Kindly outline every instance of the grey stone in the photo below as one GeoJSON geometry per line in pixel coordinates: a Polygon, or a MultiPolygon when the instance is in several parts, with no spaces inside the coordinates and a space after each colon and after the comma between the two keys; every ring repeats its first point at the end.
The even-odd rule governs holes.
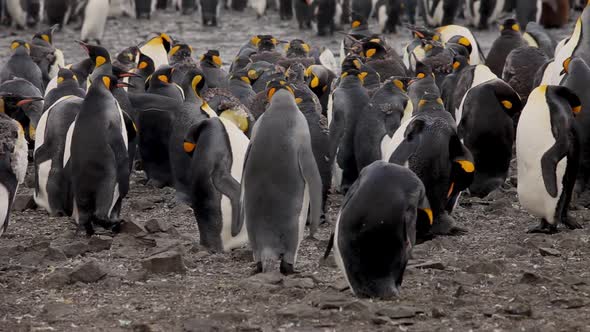
{"type": "Polygon", "coordinates": [[[148,271],[154,273],[185,273],[187,269],[186,268],[182,256],[179,252],[175,251],[168,251],[147,258],[142,261],[142,266],[148,271]]]}
{"type": "Polygon", "coordinates": [[[588,303],[588,302],[581,298],[560,298],[551,300],[552,304],[560,307],[566,309],[574,309],[583,307],[589,304],[588,303]]]}
{"type": "Polygon", "coordinates": [[[265,284],[270,284],[275,285],[280,283],[283,281],[284,277],[283,275],[276,271],[272,272],[264,273],[260,273],[252,276],[248,278],[248,280],[265,284]]]}
{"type": "Polygon", "coordinates": [[[50,303],[46,304],[43,308],[42,313],[44,319],[51,323],[61,321],[68,316],[74,313],[76,307],[71,304],[61,303],[50,303]]]}
{"type": "Polygon", "coordinates": [[[532,316],[532,310],[529,304],[517,302],[513,302],[503,307],[502,310],[507,314],[518,316],[524,316],[528,317],[532,316]]]}
{"type": "Polygon", "coordinates": [[[498,275],[500,274],[502,269],[501,268],[498,263],[492,262],[477,262],[467,267],[465,270],[467,273],[476,274],[481,273],[485,274],[498,275]]]}
{"type": "Polygon", "coordinates": [[[152,200],[148,198],[143,198],[139,198],[131,201],[130,205],[131,209],[135,210],[136,211],[146,211],[155,208],[155,204],[154,204],[153,200],[152,200]]]}
{"type": "Polygon", "coordinates": [[[141,225],[135,221],[131,220],[131,221],[127,220],[121,223],[120,233],[133,234],[137,234],[143,232],[145,232],[145,230],[142,225],[141,225]]]}
{"type": "Polygon", "coordinates": [[[288,288],[294,288],[311,289],[315,288],[315,284],[313,280],[310,278],[288,278],[283,281],[284,286],[288,288]]]}
{"type": "Polygon", "coordinates": [[[67,259],[67,257],[62,250],[58,248],[50,247],[46,250],[44,259],[50,261],[54,262],[58,262],[63,261],[67,259]]]}
{"type": "Polygon", "coordinates": [[[74,269],[70,275],[70,277],[73,282],[77,282],[77,281],[85,283],[90,283],[95,282],[101,279],[107,275],[107,273],[95,260],[91,260],[78,266],[78,267],[74,269]]]}
{"type": "Polygon", "coordinates": [[[108,236],[100,235],[96,236],[96,235],[91,237],[88,243],[89,251],[96,252],[104,251],[105,250],[109,250],[111,247],[113,242],[113,238],[108,236]]]}
{"type": "Polygon", "coordinates": [[[64,254],[69,258],[71,258],[84,254],[89,251],[89,248],[87,244],[79,241],[77,241],[66,245],[61,248],[64,254]]]}
{"type": "Polygon", "coordinates": [[[520,283],[525,284],[532,284],[532,285],[541,283],[549,281],[547,278],[543,277],[536,273],[532,271],[525,271],[521,277],[519,281],[520,283]]]}
{"type": "Polygon", "coordinates": [[[47,276],[45,280],[45,285],[50,288],[58,289],[63,287],[71,282],[70,273],[70,271],[66,270],[56,270],[47,276]]]}
{"type": "Polygon", "coordinates": [[[165,232],[167,231],[169,227],[159,219],[151,219],[146,222],[144,226],[146,230],[150,233],[165,232]]]}
{"type": "Polygon", "coordinates": [[[446,317],[446,313],[441,309],[436,307],[432,309],[431,314],[433,318],[437,319],[441,318],[446,317]]]}
{"type": "Polygon", "coordinates": [[[379,316],[384,316],[388,317],[392,319],[396,319],[411,318],[416,316],[419,311],[415,308],[408,306],[398,305],[400,306],[387,307],[379,309],[375,312],[379,316]]]}
{"type": "Polygon", "coordinates": [[[557,257],[561,255],[560,251],[557,250],[552,248],[541,247],[540,249],[539,247],[539,251],[542,256],[552,256],[557,257]]]}
{"type": "Polygon", "coordinates": [[[148,279],[148,272],[144,269],[139,269],[141,270],[136,270],[128,271],[128,272],[125,277],[128,280],[134,282],[140,281],[144,281],[148,279]]]}
{"type": "Polygon", "coordinates": [[[310,318],[319,316],[319,311],[316,309],[306,304],[302,303],[295,303],[288,306],[277,311],[277,315],[283,318],[289,319],[293,319],[298,318],[296,319],[310,318]]]}
{"type": "Polygon", "coordinates": [[[410,268],[421,269],[428,269],[445,270],[446,266],[442,262],[438,261],[429,261],[409,266],[410,268]]]}

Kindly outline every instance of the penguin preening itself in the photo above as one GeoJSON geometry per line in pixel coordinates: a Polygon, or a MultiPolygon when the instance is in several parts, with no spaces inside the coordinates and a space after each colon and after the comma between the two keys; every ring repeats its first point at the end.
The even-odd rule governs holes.
{"type": "Polygon", "coordinates": [[[87,235],[93,235],[95,224],[114,231],[118,230],[120,223],[120,216],[121,204],[128,192],[130,171],[129,167],[128,144],[129,140],[134,138],[136,133],[132,121],[130,127],[126,127],[125,113],[121,110],[112,92],[118,86],[117,77],[110,75],[103,75],[98,77],[90,87],[84,99],[80,111],[68,130],[64,155],[64,164],[71,161],[71,175],[73,199],[73,216],[80,228],[85,229],[87,235]]]}
{"type": "Polygon", "coordinates": [[[500,25],[501,34],[493,43],[486,59],[486,64],[496,76],[501,77],[506,60],[511,51],[522,46],[528,46],[522,37],[520,30],[520,26],[514,18],[509,18],[500,25]]]}
{"type": "Polygon", "coordinates": [[[99,0],[88,0],[85,5],[84,10],[84,19],[81,31],[80,39],[85,42],[92,40],[96,42],[99,46],[103,37],[109,10],[109,1],[99,0]]]}
{"type": "MultiPolygon", "coordinates": [[[[364,168],[344,199],[333,234],[334,254],[337,263],[353,293],[359,297],[388,299],[399,296],[406,266],[421,228],[428,228],[432,221],[432,212],[429,205],[424,186],[419,178],[409,169],[383,161],[376,161],[364,168]],[[382,254],[385,249],[387,255],[382,254]]],[[[329,254],[329,247],[325,256],[329,254]]]]}
{"type": "Polygon", "coordinates": [[[449,113],[444,110],[443,103],[441,99],[435,95],[427,94],[417,105],[411,119],[402,123],[395,133],[389,145],[385,150],[384,160],[408,167],[422,180],[426,189],[426,193],[432,210],[434,220],[431,231],[433,234],[444,235],[455,235],[464,233],[464,229],[454,226],[454,219],[450,216],[462,191],[469,187],[472,181],[475,167],[471,153],[462,143],[456,131],[455,122],[449,113]]]}
{"type": "Polygon", "coordinates": [[[583,228],[580,224],[568,215],[568,207],[570,203],[579,167],[580,147],[578,129],[573,116],[581,111],[581,104],[579,98],[567,87],[541,85],[532,92],[521,114],[517,128],[516,145],[516,152],[518,168],[518,196],[521,206],[535,216],[541,218],[539,225],[528,230],[534,233],[557,233],[557,224],[562,223],[570,229],[583,228]]]}
{"type": "MultiPolygon", "coordinates": [[[[35,167],[35,186],[34,199],[36,204],[47,211],[52,216],[66,215],[72,216],[73,200],[71,178],[71,162],[64,163],[64,155],[66,147],[66,139],[68,130],[78,114],[84,100],[84,96],[66,95],[51,103],[42,115],[38,125],[33,156],[35,167]]],[[[60,90],[59,86],[54,91],[60,90]]]]}
{"type": "Polygon", "coordinates": [[[525,103],[528,97],[528,96],[535,86],[534,85],[535,76],[539,68],[543,66],[549,59],[540,48],[525,46],[512,50],[506,59],[502,76],[502,79],[508,83],[520,95],[525,103]]]}
{"type": "Polygon", "coordinates": [[[17,77],[24,79],[32,83],[42,93],[45,91],[41,69],[35,64],[30,55],[30,44],[21,40],[15,40],[11,42],[10,47],[12,54],[8,60],[0,70],[0,83],[10,80],[17,77]]]}
{"type": "Polygon", "coordinates": [[[18,186],[24,182],[28,163],[28,147],[22,126],[15,120],[4,113],[4,102],[3,95],[0,93],[0,224],[0,236],[6,232],[9,222],[11,209],[18,186]]]}
{"type": "Polygon", "coordinates": [[[514,116],[520,113],[523,105],[517,93],[506,83],[498,78],[471,88],[467,93],[461,106],[462,119],[457,119],[457,133],[472,154],[477,167],[473,180],[469,188],[471,194],[480,197],[484,197],[502,185],[507,177],[512,156],[512,149],[515,136],[515,126],[513,122],[514,116]]]}
{"type": "Polygon", "coordinates": [[[300,243],[303,237],[309,209],[310,227],[310,236],[314,235],[319,224],[321,212],[321,180],[312,150],[309,129],[304,116],[298,109],[291,87],[274,80],[268,85],[267,95],[269,102],[269,107],[256,123],[246,155],[242,179],[241,200],[241,213],[237,224],[232,224],[232,236],[236,236],[245,223],[248,232],[248,236],[253,252],[257,272],[269,272],[275,269],[277,260],[281,259],[280,270],[283,274],[294,273],[294,268],[300,243]]]}
{"type": "Polygon", "coordinates": [[[322,106],[322,114],[327,117],[327,109],[329,97],[331,92],[330,89],[332,85],[332,81],[336,80],[336,75],[330,70],[324,66],[320,65],[312,65],[306,69],[305,74],[306,80],[310,88],[318,97],[322,106]]]}

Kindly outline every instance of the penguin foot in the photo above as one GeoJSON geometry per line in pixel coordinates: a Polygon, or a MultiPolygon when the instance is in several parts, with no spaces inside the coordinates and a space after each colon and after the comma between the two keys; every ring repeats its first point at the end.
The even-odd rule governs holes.
{"type": "Polygon", "coordinates": [[[84,228],[86,232],[87,237],[90,237],[95,234],[95,231],[93,227],[91,222],[86,222],[88,223],[84,224],[84,228]]]}
{"type": "Polygon", "coordinates": [[[567,217],[562,220],[562,222],[567,228],[571,230],[576,229],[583,229],[583,226],[574,219],[571,217],[567,217]]]}
{"type": "Polygon", "coordinates": [[[280,266],[280,273],[284,275],[290,275],[298,273],[294,270],[294,268],[293,264],[288,263],[283,260],[282,259],[280,266]]]}
{"type": "Polygon", "coordinates": [[[462,235],[467,233],[467,230],[456,226],[454,226],[454,219],[446,212],[442,214],[435,220],[431,229],[431,233],[434,235],[458,236],[462,235]]]}
{"type": "Polygon", "coordinates": [[[541,220],[541,222],[536,226],[528,229],[526,233],[534,233],[549,234],[553,234],[558,233],[557,227],[558,226],[549,224],[546,220],[541,220]]]}
{"type": "Polygon", "coordinates": [[[251,274],[251,275],[255,275],[261,273],[262,273],[263,269],[262,262],[257,262],[254,268],[252,269],[251,274]]]}

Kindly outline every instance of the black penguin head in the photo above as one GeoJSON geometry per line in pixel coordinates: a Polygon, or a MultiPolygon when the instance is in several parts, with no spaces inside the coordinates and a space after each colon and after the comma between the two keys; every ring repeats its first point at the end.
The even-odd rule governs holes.
{"type": "Polygon", "coordinates": [[[155,70],[155,66],[153,60],[148,56],[142,53],[140,53],[139,57],[139,61],[137,67],[138,71],[139,71],[147,76],[152,75],[155,70]]]}
{"type": "Polygon", "coordinates": [[[321,79],[326,75],[323,75],[321,65],[312,65],[305,69],[304,75],[306,82],[310,88],[313,92],[319,95],[325,92],[328,88],[327,84],[321,79]]]}
{"type": "Polygon", "coordinates": [[[202,64],[219,68],[222,64],[222,60],[221,60],[219,51],[217,50],[208,50],[206,53],[201,56],[200,60],[201,64],[202,64]]]}
{"type": "Polygon", "coordinates": [[[167,52],[169,52],[173,43],[173,41],[171,37],[168,34],[159,32],[158,35],[160,37],[161,41],[161,43],[166,51],[167,52]]]}
{"type": "Polygon", "coordinates": [[[439,41],[441,36],[439,31],[432,30],[425,27],[415,26],[411,25],[407,25],[408,29],[412,32],[412,35],[414,39],[425,40],[432,40],[439,41]]]}
{"type": "Polygon", "coordinates": [[[363,42],[362,45],[362,54],[365,58],[370,59],[382,59],[386,56],[387,52],[384,46],[379,38],[373,38],[363,42]]]}
{"type": "Polygon", "coordinates": [[[342,79],[349,77],[357,77],[361,83],[362,85],[364,82],[364,80],[367,75],[367,72],[360,72],[362,71],[355,69],[357,68],[350,68],[340,74],[342,79]]]}
{"type": "Polygon", "coordinates": [[[502,106],[505,112],[511,117],[521,112],[521,111],[524,106],[519,96],[509,85],[502,81],[503,80],[497,79],[499,80],[492,80],[491,82],[485,83],[492,87],[497,100],[502,106]]]}
{"type": "Polygon", "coordinates": [[[416,71],[415,77],[418,79],[422,79],[429,76],[433,76],[433,74],[432,70],[430,66],[420,61],[416,62],[416,66],[415,73],[416,71]]]}
{"type": "Polygon", "coordinates": [[[250,80],[252,84],[257,81],[264,72],[265,72],[274,70],[274,66],[270,63],[263,61],[258,61],[256,62],[250,63],[250,64],[246,66],[247,71],[247,75],[250,80]]]}
{"type": "Polygon", "coordinates": [[[126,48],[119,53],[116,58],[119,63],[127,65],[134,65],[140,52],[138,47],[136,46],[132,46],[127,48],[126,48]]]}
{"type": "Polygon", "coordinates": [[[0,91],[0,112],[10,115],[20,108],[25,107],[30,104],[36,101],[42,101],[43,99],[42,97],[26,96],[16,93],[3,91],[0,91]]]}
{"type": "Polygon", "coordinates": [[[234,72],[230,77],[230,80],[239,80],[251,85],[252,83],[248,75],[248,71],[246,68],[242,68],[242,69],[235,71],[234,72]]]}
{"type": "Polygon", "coordinates": [[[355,55],[350,55],[346,57],[342,63],[341,68],[341,72],[345,72],[351,69],[355,69],[360,71],[363,64],[360,57],[359,57],[355,55]]]}
{"type": "Polygon", "coordinates": [[[449,39],[446,44],[447,47],[452,49],[456,52],[458,52],[466,56],[470,55],[473,49],[473,45],[471,43],[468,38],[464,37],[465,36],[456,35],[449,39]],[[461,47],[455,47],[448,44],[453,44],[463,46],[461,47]]]}
{"type": "Polygon", "coordinates": [[[507,18],[500,26],[500,30],[502,34],[507,34],[520,33],[520,25],[519,25],[517,20],[513,18],[507,18]]]}
{"type": "Polygon", "coordinates": [[[118,88],[129,87],[130,85],[126,83],[119,81],[119,80],[116,76],[112,75],[101,75],[97,78],[98,79],[92,82],[91,89],[95,84],[97,85],[99,89],[104,89],[103,88],[112,92],[113,91],[118,88]]]}
{"type": "Polygon", "coordinates": [[[305,69],[304,65],[298,62],[293,64],[289,67],[285,73],[285,76],[289,82],[303,82],[305,78],[305,69]]]}
{"type": "Polygon", "coordinates": [[[360,28],[367,27],[368,24],[366,18],[363,16],[353,11],[351,15],[351,28],[354,29],[360,28]]]}
{"type": "Polygon", "coordinates": [[[98,68],[106,64],[110,64],[111,60],[109,52],[102,46],[94,45],[87,44],[83,42],[78,43],[83,47],[94,64],[95,68],[98,68]]]}
{"type": "Polygon", "coordinates": [[[300,39],[294,39],[285,45],[286,55],[289,58],[306,57],[309,55],[310,49],[309,45],[302,40],[300,39]]]}
{"type": "Polygon", "coordinates": [[[397,77],[392,77],[384,82],[384,87],[386,87],[399,90],[403,92],[406,92],[410,82],[411,78],[407,77],[401,77],[395,76],[397,77]]]}
{"type": "Polygon", "coordinates": [[[439,94],[425,93],[421,98],[418,103],[418,105],[417,109],[420,113],[420,111],[429,110],[444,111],[444,104],[442,99],[439,94]]]}
{"type": "Polygon", "coordinates": [[[453,66],[453,71],[456,72],[469,65],[469,58],[464,56],[465,55],[456,55],[453,57],[453,61],[452,68],[453,66]]]}
{"type": "Polygon", "coordinates": [[[30,54],[30,44],[22,40],[15,40],[11,42],[10,46],[11,50],[15,53],[21,54],[22,53],[30,54]]]}
{"type": "Polygon", "coordinates": [[[268,51],[274,51],[279,42],[280,41],[271,35],[258,35],[259,40],[257,45],[258,49],[259,52],[268,51]]]}
{"type": "Polygon", "coordinates": [[[53,39],[53,35],[54,31],[58,28],[58,25],[54,25],[54,26],[38,32],[33,36],[33,43],[36,41],[47,43],[47,44],[52,45],[53,39]]]}
{"type": "Polygon", "coordinates": [[[189,71],[185,74],[183,85],[189,85],[194,92],[196,96],[202,99],[202,93],[206,83],[205,75],[199,68],[194,68],[189,71]]]}
{"type": "Polygon", "coordinates": [[[60,68],[58,72],[57,79],[57,84],[60,85],[67,82],[74,82],[78,83],[78,79],[74,72],[69,69],[65,68],[60,68]]]}
{"type": "Polygon", "coordinates": [[[172,47],[168,54],[169,59],[170,58],[171,62],[175,62],[183,60],[192,57],[193,48],[189,45],[187,44],[177,43],[172,47]]]}
{"type": "Polygon", "coordinates": [[[293,96],[294,98],[294,91],[293,87],[284,80],[280,79],[275,79],[268,82],[266,87],[266,91],[267,101],[270,102],[277,91],[284,89],[290,92],[293,96]]]}
{"type": "Polygon", "coordinates": [[[172,75],[174,71],[173,67],[167,65],[163,65],[155,71],[152,75],[151,81],[155,81],[159,84],[165,84],[165,85],[173,83],[172,79],[172,75]]]}

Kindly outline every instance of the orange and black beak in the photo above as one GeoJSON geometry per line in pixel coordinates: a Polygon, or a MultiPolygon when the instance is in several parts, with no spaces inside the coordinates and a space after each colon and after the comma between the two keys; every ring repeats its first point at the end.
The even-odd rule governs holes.
{"type": "Polygon", "coordinates": [[[26,97],[15,104],[20,107],[31,103],[36,101],[40,101],[45,100],[41,97],[26,97]]]}

